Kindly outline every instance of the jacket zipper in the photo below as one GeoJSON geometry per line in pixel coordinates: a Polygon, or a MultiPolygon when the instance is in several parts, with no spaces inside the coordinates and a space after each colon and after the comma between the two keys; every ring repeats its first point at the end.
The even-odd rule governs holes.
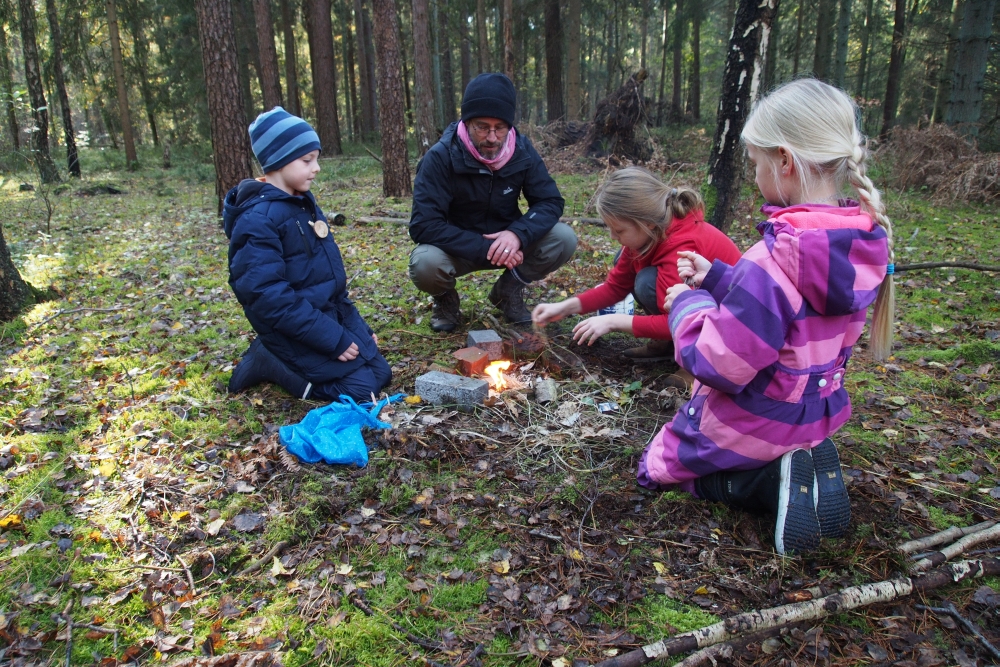
{"type": "Polygon", "coordinates": [[[492,200],[492,193],[494,182],[495,172],[490,169],[490,183],[489,187],[488,194],[487,206],[484,219],[484,228],[489,229],[488,221],[491,210],[492,200]]]}
{"type": "Polygon", "coordinates": [[[306,236],[300,222],[297,219],[295,223],[299,231],[301,236],[307,253],[310,259],[313,259],[314,253],[309,240],[306,236]]]}

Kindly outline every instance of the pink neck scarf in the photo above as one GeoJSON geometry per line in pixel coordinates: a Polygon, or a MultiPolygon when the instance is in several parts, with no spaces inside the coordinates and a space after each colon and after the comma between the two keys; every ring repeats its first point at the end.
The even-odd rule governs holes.
{"type": "Polygon", "coordinates": [[[470,138],[464,121],[459,121],[457,131],[459,137],[465,147],[475,159],[485,165],[492,171],[497,171],[507,164],[513,155],[515,147],[516,135],[515,129],[511,127],[507,135],[506,140],[502,148],[497,157],[490,159],[484,158],[478,151],[472,143],[470,138]]]}

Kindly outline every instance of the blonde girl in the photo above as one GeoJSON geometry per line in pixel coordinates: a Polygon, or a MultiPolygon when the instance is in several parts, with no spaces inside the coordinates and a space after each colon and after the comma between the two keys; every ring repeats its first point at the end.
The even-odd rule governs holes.
{"type": "Polygon", "coordinates": [[[756,104],[741,135],[756,169],[756,183],[767,202],[762,209],[768,219],[757,227],[763,237],[734,267],[682,252],[678,274],[693,284],[672,286],[665,299],[679,363],[696,378],[691,399],[649,443],[639,463],[638,483],[651,489],[678,485],[700,497],[751,511],[775,514],[775,546],[779,553],[808,551],[817,547],[821,536],[842,537],[850,522],[850,506],[835,445],[830,438],[852,414],[844,379],[853,347],[862,334],[868,306],[875,302],[871,349],[876,358],[885,358],[891,347],[892,309],[892,229],[877,190],[865,173],[866,146],[857,123],[857,106],[843,91],[811,78],[783,85],[756,104]],[[844,185],[850,185],[858,200],[843,198],[844,185]]]}

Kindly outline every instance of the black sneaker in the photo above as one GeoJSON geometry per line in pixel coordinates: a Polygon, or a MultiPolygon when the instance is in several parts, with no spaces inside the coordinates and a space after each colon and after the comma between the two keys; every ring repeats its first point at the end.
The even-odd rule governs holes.
{"type": "Polygon", "coordinates": [[[807,552],[818,548],[820,540],[820,526],[817,519],[813,491],[815,476],[812,458],[807,450],[799,449],[782,455],[778,491],[778,502],[775,535],[775,547],[779,554],[807,552]]]}
{"type": "Polygon", "coordinates": [[[810,451],[815,472],[815,479],[813,492],[817,517],[823,537],[843,537],[847,532],[851,516],[850,504],[842,473],[839,456],[835,445],[831,439],[827,438],[810,451]]]}

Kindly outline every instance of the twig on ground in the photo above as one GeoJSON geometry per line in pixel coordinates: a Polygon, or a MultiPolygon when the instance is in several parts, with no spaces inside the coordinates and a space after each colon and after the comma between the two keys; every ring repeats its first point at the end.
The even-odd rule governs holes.
{"type": "Polygon", "coordinates": [[[238,572],[234,577],[242,577],[257,571],[266,564],[273,558],[281,553],[290,543],[284,540],[277,543],[267,552],[261,557],[250,564],[238,572]]]}
{"type": "Polygon", "coordinates": [[[1000,651],[967,619],[956,609],[953,603],[949,602],[946,607],[933,607],[920,604],[914,606],[916,609],[929,611],[939,614],[946,614],[951,616],[962,625],[965,630],[976,637],[996,660],[1000,660],[1000,651]]]}
{"type": "Polygon", "coordinates": [[[980,271],[993,272],[1000,272],[1000,266],[979,264],[967,262],[929,262],[925,263],[921,263],[905,265],[895,265],[894,270],[896,273],[912,270],[917,270],[937,268],[962,268],[980,271]]]}
{"type": "Polygon", "coordinates": [[[365,149],[368,154],[378,162],[381,164],[382,163],[382,159],[376,155],[370,150],[366,147],[365,149]]]}
{"type": "MultiPolygon", "coordinates": [[[[384,613],[382,614],[394,629],[402,634],[410,641],[428,650],[439,652],[444,652],[446,649],[442,644],[424,639],[416,636],[409,632],[402,626],[394,621],[384,613]]],[[[349,596],[350,601],[360,610],[368,616],[375,616],[375,611],[355,593],[349,596]]]]}
{"type": "Polygon", "coordinates": [[[73,629],[74,625],[71,613],[70,614],[74,601],[71,597],[61,615],[67,624],[66,631],[66,666],[70,667],[71,663],[71,659],[73,638],[73,629]]]}
{"type": "Polygon", "coordinates": [[[176,560],[180,563],[187,578],[190,588],[190,593],[193,598],[197,595],[196,590],[195,582],[192,574],[188,566],[183,559],[179,555],[175,555],[176,560]]]}
{"type": "Polygon", "coordinates": [[[919,572],[941,564],[960,554],[964,553],[967,548],[995,538],[1000,536],[1000,524],[996,524],[987,529],[972,533],[966,535],[952,544],[912,564],[910,568],[912,572],[919,572]]]}
{"type": "Polygon", "coordinates": [[[946,530],[920,538],[912,540],[900,545],[899,550],[904,553],[911,554],[919,552],[936,545],[949,542],[954,539],[992,527],[997,522],[987,521],[972,526],[964,527],[957,527],[953,526],[946,530]]]}
{"type": "Polygon", "coordinates": [[[455,667],[464,667],[469,664],[473,661],[481,654],[485,651],[485,646],[483,643],[479,643],[475,648],[470,655],[456,663],[455,667]]]}

